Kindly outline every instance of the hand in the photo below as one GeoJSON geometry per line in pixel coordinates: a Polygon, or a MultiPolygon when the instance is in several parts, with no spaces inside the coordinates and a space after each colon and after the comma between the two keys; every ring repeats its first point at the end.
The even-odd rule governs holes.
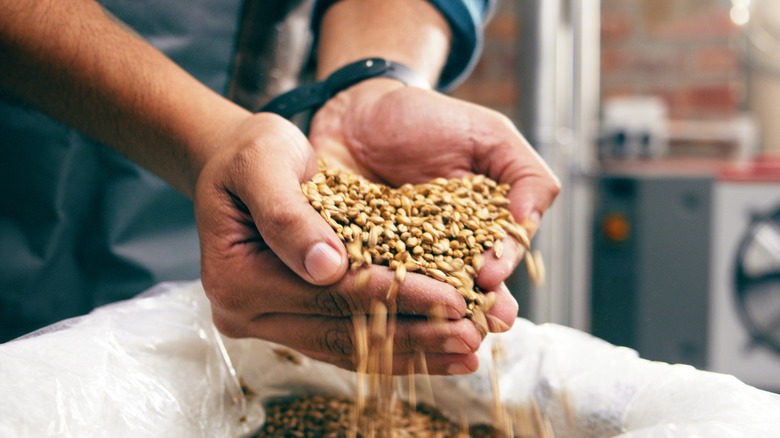
{"type": "MultiPolygon", "coordinates": [[[[422,183],[438,177],[453,178],[479,172],[511,186],[509,209],[518,223],[522,224],[533,234],[543,213],[550,206],[560,190],[558,181],[543,161],[507,118],[492,110],[442,95],[433,91],[404,86],[396,81],[388,79],[373,79],[354,86],[331,99],[313,118],[309,138],[317,153],[326,158],[329,164],[354,170],[372,180],[395,186],[407,183],[422,183]]],[[[512,237],[504,241],[504,253],[500,259],[493,258],[491,250],[486,253],[486,262],[476,281],[484,290],[497,291],[498,301],[491,310],[492,315],[511,327],[517,312],[517,305],[503,283],[522,259],[523,249],[512,237]]]]}
{"type": "MultiPolygon", "coordinates": [[[[261,113],[247,118],[221,136],[214,155],[209,158],[198,177],[194,199],[196,218],[201,242],[202,282],[211,302],[214,323],[223,334],[233,337],[256,337],[288,346],[313,358],[355,370],[352,314],[369,314],[372,300],[383,301],[394,275],[382,267],[372,267],[372,281],[368,287],[355,288],[355,272],[347,272],[347,258],[344,246],[330,227],[309,204],[299,186],[317,171],[314,152],[305,137],[294,125],[275,115],[261,113]]],[[[477,369],[477,360],[474,353],[482,340],[470,321],[463,319],[466,303],[445,284],[420,276],[406,279],[398,293],[398,319],[394,349],[394,372],[403,374],[419,350],[425,351],[429,372],[436,374],[466,373],[477,369]],[[428,324],[425,317],[437,303],[442,304],[448,318],[458,321],[444,327],[428,324]]]]}

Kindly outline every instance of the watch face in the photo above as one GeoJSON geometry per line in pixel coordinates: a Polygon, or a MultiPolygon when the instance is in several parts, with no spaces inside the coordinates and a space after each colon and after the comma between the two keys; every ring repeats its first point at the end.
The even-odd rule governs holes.
{"type": "Polygon", "coordinates": [[[743,322],[749,330],[754,342],[769,348],[780,354],[780,207],[768,214],[756,215],[742,239],[737,256],[736,277],[736,292],[739,310],[743,322]]]}

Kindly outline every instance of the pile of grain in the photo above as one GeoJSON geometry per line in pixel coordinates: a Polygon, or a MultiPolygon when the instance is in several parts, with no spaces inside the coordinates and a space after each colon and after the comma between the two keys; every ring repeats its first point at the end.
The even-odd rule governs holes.
{"type": "Polygon", "coordinates": [[[267,405],[267,417],[263,427],[255,437],[260,438],[284,436],[291,437],[331,438],[353,436],[361,437],[371,435],[361,431],[375,431],[379,429],[389,432],[385,434],[377,433],[376,436],[403,437],[496,437],[500,436],[492,427],[484,425],[469,428],[453,423],[434,407],[423,403],[412,406],[406,402],[395,403],[389,417],[381,410],[369,405],[357,422],[354,421],[355,401],[349,397],[325,395],[303,395],[295,398],[276,400],[267,405]]]}
{"type": "MultiPolygon", "coordinates": [[[[447,418],[433,406],[415,402],[414,374],[428,375],[423,352],[419,352],[417,363],[409,363],[409,402],[399,400],[395,394],[396,382],[391,374],[393,336],[395,327],[395,296],[407,272],[418,272],[456,287],[467,303],[467,317],[472,320],[483,335],[489,331],[488,312],[493,303],[475,283],[476,274],[484,263],[482,253],[492,248],[494,258],[503,256],[503,239],[511,235],[525,248],[526,264],[532,280],[540,282],[543,274],[538,253],[531,252],[529,238],[525,229],[516,223],[507,208],[509,186],[479,175],[453,179],[438,178],[426,184],[406,185],[396,188],[374,183],[356,174],[327,167],[321,163],[320,172],[302,186],[303,193],[345,243],[352,269],[356,271],[373,264],[387,266],[396,273],[385,303],[375,301],[368,318],[358,315],[354,317],[357,375],[355,398],[308,394],[273,401],[266,406],[267,418],[257,437],[283,436],[294,437],[395,437],[408,436],[431,437],[488,437],[511,436],[517,417],[502,407],[498,398],[497,381],[493,381],[497,429],[487,424],[469,428],[465,419],[458,425],[447,418]]],[[[368,284],[370,271],[364,269],[357,275],[357,286],[368,284]]],[[[543,424],[535,420],[533,430],[544,431],[543,424]]]]}
{"type": "MultiPolygon", "coordinates": [[[[526,250],[526,263],[533,280],[538,281],[542,274],[538,254],[531,252],[527,230],[515,222],[507,206],[508,184],[499,184],[483,175],[472,175],[450,179],[438,178],[428,183],[415,185],[407,184],[397,188],[371,182],[357,174],[321,166],[321,171],[301,187],[312,205],[331,226],[346,245],[352,269],[375,264],[388,266],[395,271],[398,282],[402,282],[407,272],[418,272],[451,285],[457,289],[467,302],[467,315],[485,335],[488,331],[487,312],[493,303],[486,299],[474,280],[484,261],[482,253],[492,247],[495,258],[503,256],[503,239],[511,234],[526,250]]],[[[368,277],[358,277],[360,282],[368,282],[368,277]]],[[[392,290],[387,294],[391,300],[396,291],[392,290]]]]}

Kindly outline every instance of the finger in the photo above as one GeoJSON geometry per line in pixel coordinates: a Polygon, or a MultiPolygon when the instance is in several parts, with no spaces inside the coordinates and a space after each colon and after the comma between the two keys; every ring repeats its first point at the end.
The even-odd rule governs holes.
{"type": "Polygon", "coordinates": [[[496,257],[496,253],[492,248],[482,253],[483,260],[484,264],[477,274],[476,282],[478,286],[485,290],[494,290],[500,286],[505,280],[511,276],[522,260],[526,249],[515,238],[508,236],[501,240],[502,249],[500,257],[496,257]]]}
{"type": "MultiPolygon", "coordinates": [[[[354,369],[357,360],[355,331],[351,318],[331,318],[306,315],[274,314],[260,317],[251,323],[251,330],[259,336],[273,342],[282,343],[314,358],[354,369]]],[[[384,327],[388,330],[381,338],[371,337],[371,346],[380,346],[387,339],[392,339],[392,352],[398,363],[403,365],[406,361],[402,358],[412,358],[419,350],[438,357],[435,367],[436,373],[446,373],[446,363],[456,361],[475,353],[483,339],[472,322],[465,319],[453,320],[432,324],[425,318],[400,316],[384,327]]],[[[401,372],[406,372],[406,367],[400,368],[401,372]]]]}
{"type": "Polygon", "coordinates": [[[396,282],[394,272],[385,267],[376,265],[356,271],[350,271],[336,284],[329,286],[313,286],[300,278],[270,252],[254,256],[251,265],[243,269],[244,278],[241,284],[231,285],[224,298],[219,301],[219,307],[235,312],[242,312],[253,317],[260,314],[285,313],[342,317],[369,312],[374,301],[385,302],[391,288],[397,288],[394,301],[399,314],[426,316],[434,306],[441,306],[450,320],[465,316],[466,303],[464,299],[451,285],[411,272],[399,286],[396,282]],[[364,285],[357,280],[366,269],[370,280],[364,285]]]}
{"type": "Polygon", "coordinates": [[[503,177],[510,183],[511,188],[507,196],[510,201],[507,208],[512,214],[516,222],[526,229],[530,239],[535,234],[543,214],[552,204],[560,192],[561,188],[559,180],[537,152],[528,145],[525,139],[521,137],[519,146],[522,150],[523,159],[514,162],[503,177]]]}
{"type": "Polygon", "coordinates": [[[310,176],[313,152],[305,137],[300,131],[287,129],[274,136],[265,136],[259,139],[258,150],[264,151],[263,156],[251,155],[241,157],[235,168],[232,180],[236,191],[235,195],[246,205],[260,233],[267,244],[293,271],[312,284],[331,284],[343,276],[348,264],[345,248],[333,230],[311,205],[299,186],[310,176]]]}
{"type": "MultiPolygon", "coordinates": [[[[475,372],[479,366],[479,357],[475,354],[442,354],[425,352],[422,356],[418,353],[404,353],[394,354],[392,358],[391,371],[393,375],[408,375],[410,370],[410,363],[414,364],[412,370],[414,374],[437,375],[463,375],[475,372]]],[[[354,371],[358,368],[353,358],[343,358],[329,362],[341,368],[354,371]]],[[[309,354],[304,352],[307,356],[320,361],[328,362],[327,358],[314,353],[309,354]]]]}
{"type": "Polygon", "coordinates": [[[500,333],[508,331],[513,325],[518,315],[519,306],[516,300],[505,284],[503,283],[493,291],[486,293],[486,298],[493,303],[487,313],[488,328],[490,332],[500,333]]]}
{"type": "Polygon", "coordinates": [[[561,189],[559,180],[550,168],[508,118],[493,111],[482,111],[474,113],[479,115],[478,125],[485,127],[477,137],[476,142],[480,147],[473,148],[477,172],[486,174],[501,183],[508,183],[511,187],[508,197],[510,201],[507,207],[517,223],[525,227],[529,233],[529,237],[533,235],[544,212],[551,206],[561,189]]]}
{"type": "MultiPolygon", "coordinates": [[[[262,284],[255,271],[255,267],[262,264],[270,252],[260,236],[249,213],[237,205],[234,198],[219,185],[211,182],[202,182],[209,178],[207,167],[197,186],[194,205],[196,221],[200,240],[201,264],[201,280],[213,308],[234,311],[246,301],[248,297],[256,294],[258,286],[262,284]]],[[[233,325],[238,323],[239,316],[247,323],[252,314],[231,316],[233,325]]],[[[222,323],[218,317],[214,322],[219,329],[222,323]]]]}
{"type": "Polygon", "coordinates": [[[516,222],[526,229],[529,238],[533,237],[538,229],[541,218],[545,211],[550,207],[560,191],[560,184],[557,178],[551,174],[547,176],[527,176],[513,184],[507,197],[510,201],[507,207],[512,214],[516,222]]]}

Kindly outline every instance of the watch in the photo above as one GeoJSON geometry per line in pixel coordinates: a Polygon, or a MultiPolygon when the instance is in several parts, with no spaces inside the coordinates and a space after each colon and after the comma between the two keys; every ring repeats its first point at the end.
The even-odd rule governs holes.
{"type": "Polygon", "coordinates": [[[380,58],[370,58],[351,63],[337,70],[324,80],[303,85],[275,97],[261,108],[259,112],[272,112],[288,119],[293,116],[305,110],[318,108],[331,98],[341,91],[364,80],[374,78],[389,78],[398,80],[406,85],[429,89],[430,85],[425,78],[406,65],[380,58]]]}

